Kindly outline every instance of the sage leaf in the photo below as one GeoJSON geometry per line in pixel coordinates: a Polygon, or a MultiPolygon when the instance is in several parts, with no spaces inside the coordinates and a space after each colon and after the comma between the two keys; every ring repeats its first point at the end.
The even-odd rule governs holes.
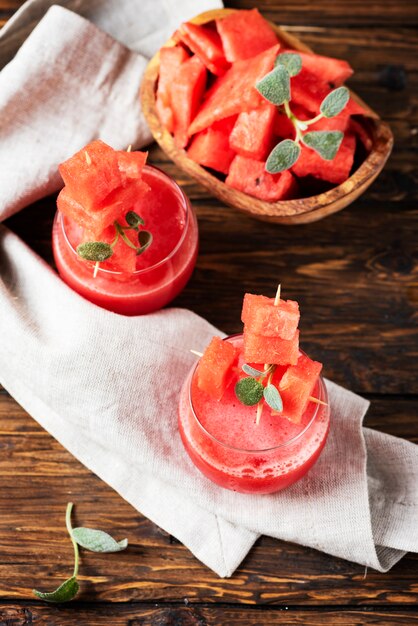
{"type": "Polygon", "coordinates": [[[280,105],[290,100],[290,77],[288,72],[283,65],[279,64],[276,67],[260,80],[256,84],[256,88],[263,97],[270,102],[276,105],[280,105]]]}
{"type": "Polygon", "coordinates": [[[123,551],[128,545],[128,540],[126,539],[118,542],[112,537],[104,531],[83,527],[77,527],[72,530],[72,536],[78,545],[93,552],[107,553],[123,551]]]}
{"type": "Polygon", "coordinates": [[[250,376],[255,377],[266,376],[264,375],[268,372],[263,372],[256,369],[252,367],[246,363],[245,362],[242,366],[242,370],[247,374],[250,376]]]}
{"type": "Polygon", "coordinates": [[[72,576],[60,585],[55,591],[51,592],[41,592],[33,588],[34,595],[44,601],[51,603],[62,603],[67,602],[73,599],[77,594],[79,590],[79,584],[78,584],[75,576],[72,576]]]}
{"type": "Polygon", "coordinates": [[[280,64],[285,67],[290,77],[293,77],[300,73],[302,66],[302,60],[299,54],[290,52],[286,52],[278,55],[275,62],[275,66],[280,64]]]}
{"type": "Polygon", "coordinates": [[[112,247],[108,243],[97,241],[98,242],[92,241],[94,242],[86,242],[81,244],[77,246],[77,254],[82,258],[89,261],[102,262],[106,260],[112,256],[113,252],[112,247]]]}
{"type": "Polygon", "coordinates": [[[346,87],[342,86],[332,91],[325,97],[320,106],[320,111],[326,118],[330,118],[334,117],[340,113],[346,106],[349,100],[350,96],[349,91],[346,87]]]}
{"type": "Polygon", "coordinates": [[[252,377],[247,377],[238,381],[235,386],[235,394],[242,404],[249,406],[255,405],[260,401],[263,396],[263,385],[252,377]]]}
{"type": "Polygon", "coordinates": [[[146,223],[145,222],[137,213],[133,211],[129,211],[125,216],[126,221],[128,225],[135,229],[137,229],[139,225],[143,225],[146,223]]]}
{"type": "Polygon", "coordinates": [[[300,153],[300,146],[290,139],[286,139],[275,146],[275,147],[271,152],[265,164],[265,169],[272,174],[279,173],[292,167],[299,157],[300,153]]]}
{"type": "Polygon", "coordinates": [[[280,412],[283,410],[283,404],[281,396],[278,390],[273,384],[268,384],[264,389],[263,395],[266,402],[273,410],[280,412]]]}
{"type": "Polygon", "coordinates": [[[138,239],[140,246],[137,250],[137,256],[141,254],[152,244],[153,238],[152,234],[148,231],[143,230],[138,233],[138,239]]]}
{"type": "Polygon", "coordinates": [[[325,160],[333,160],[339,149],[344,136],[343,132],[339,131],[313,131],[306,133],[303,137],[303,141],[305,145],[314,150],[325,160]]]}

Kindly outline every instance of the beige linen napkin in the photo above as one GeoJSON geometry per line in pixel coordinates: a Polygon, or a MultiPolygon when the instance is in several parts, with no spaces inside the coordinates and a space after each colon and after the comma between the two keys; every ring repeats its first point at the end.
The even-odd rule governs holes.
{"type": "MultiPolygon", "coordinates": [[[[219,489],[197,471],[182,448],[176,417],[179,390],[194,359],[187,347],[203,349],[217,329],[188,310],[170,309],[137,318],[122,317],[96,307],[71,291],[45,262],[4,226],[0,228],[0,382],[33,417],[81,461],[145,515],[183,542],[198,558],[221,576],[230,576],[261,533],[309,546],[386,572],[407,550],[418,550],[418,450],[414,444],[361,427],[368,402],[328,381],[333,421],[329,441],[318,463],[305,478],[284,492],[268,496],[248,496],[219,489]]],[[[139,146],[150,137],[139,114],[137,93],[144,60],[74,13],[59,7],[52,7],[0,75],[0,219],[59,187],[56,164],[97,135],[119,148],[131,143],[139,146]]],[[[145,22],[154,14],[141,9],[152,5],[157,13],[170,6],[167,2],[119,2],[113,19],[119,31],[112,30],[112,2],[93,3],[110,21],[100,25],[122,39],[124,14],[131,27],[129,38],[137,42],[129,8],[125,15],[121,7],[135,4],[137,17],[146,40],[145,22]]],[[[19,17],[0,38],[0,48],[21,31],[19,17]]],[[[31,1],[21,15],[23,31],[29,12],[46,3],[31,1]]],[[[199,12],[199,3],[193,1],[193,12],[199,12]]]]}

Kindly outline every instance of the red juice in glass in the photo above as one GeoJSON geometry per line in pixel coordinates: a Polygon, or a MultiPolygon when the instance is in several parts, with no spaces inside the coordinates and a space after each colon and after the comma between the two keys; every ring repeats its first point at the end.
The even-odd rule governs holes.
{"type": "MultiPolygon", "coordinates": [[[[230,383],[220,400],[216,400],[198,387],[196,379],[197,365],[193,367],[182,389],[179,408],[179,429],[184,446],[195,465],[208,478],[222,487],[244,493],[271,493],[287,487],[304,476],[318,458],[325,444],[329,428],[330,414],[326,389],[323,379],[319,377],[312,395],[325,404],[320,404],[309,401],[299,423],[294,423],[274,412],[265,404],[258,426],[255,422],[256,407],[242,405],[235,395],[234,382],[243,376],[241,369],[244,359],[241,351],[235,373],[235,380],[230,383]]],[[[243,343],[242,334],[227,339],[242,350],[243,343]]],[[[272,383],[276,382],[273,375],[272,383]]]]}
{"type": "Polygon", "coordinates": [[[94,277],[94,264],[79,257],[75,249],[81,241],[83,230],[72,220],[58,211],[54,222],[52,240],[55,263],[62,279],[73,289],[88,300],[104,308],[120,314],[129,315],[145,314],[162,308],[181,292],[190,278],[196,262],[198,247],[198,231],[196,217],[187,198],[176,182],[160,170],[152,166],[145,166],[142,173],[142,180],[151,188],[138,202],[135,209],[145,221],[146,229],[152,233],[153,241],[150,247],[136,259],[136,271],[132,274],[106,269],[100,267],[94,277]]]}

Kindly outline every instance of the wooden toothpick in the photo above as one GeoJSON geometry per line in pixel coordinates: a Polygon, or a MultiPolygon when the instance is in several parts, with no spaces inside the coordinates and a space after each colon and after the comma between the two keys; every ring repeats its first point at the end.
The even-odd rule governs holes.
{"type": "Polygon", "coordinates": [[[130,145],[128,146],[126,151],[129,152],[131,152],[132,148],[132,144],[128,144],[130,145]]]}
{"type": "Polygon", "coordinates": [[[90,156],[88,152],[86,151],[84,151],[87,164],[90,165],[92,164],[92,161],[90,156]]]}
{"type": "Polygon", "coordinates": [[[198,351],[196,351],[192,349],[190,349],[190,352],[199,357],[202,357],[203,355],[204,354],[198,351]]]}

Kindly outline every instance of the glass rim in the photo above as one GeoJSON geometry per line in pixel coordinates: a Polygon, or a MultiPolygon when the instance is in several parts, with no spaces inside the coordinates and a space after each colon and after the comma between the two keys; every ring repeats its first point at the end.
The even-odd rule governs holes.
{"type": "MultiPolygon", "coordinates": [[[[194,408],[191,395],[191,383],[200,360],[200,357],[191,370],[188,377],[188,394],[189,406],[193,416],[198,425],[205,434],[212,440],[224,448],[232,450],[236,452],[251,454],[258,453],[265,453],[286,448],[295,443],[308,431],[317,418],[321,405],[317,403],[312,417],[306,426],[296,435],[287,441],[283,443],[266,448],[252,449],[239,448],[223,442],[208,431],[199,419],[194,408]]],[[[323,377],[320,374],[318,378],[319,388],[319,400],[324,401],[328,401],[328,396],[323,377]]],[[[233,338],[242,336],[242,333],[237,333],[223,338],[224,341],[233,338]]],[[[299,348],[300,352],[306,356],[305,352],[299,348]]]]}
{"type": "MultiPolygon", "coordinates": [[[[180,194],[185,208],[185,223],[180,238],[175,246],[168,255],[156,263],[148,267],[136,270],[129,276],[135,277],[145,274],[162,266],[171,260],[176,254],[184,242],[193,210],[190,201],[184,192],[174,179],[163,171],[161,168],[146,164],[143,169],[155,170],[167,178],[180,194]]],[[[79,256],[68,238],[64,225],[63,214],[58,208],[55,217],[55,221],[60,225],[65,241],[73,254],[79,259],[94,266],[94,261],[86,261],[79,256]]],[[[128,273],[122,271],[106,269],[99,266],[97,274],[113,275],[118,276],[125,275],[128,273]]]]}

